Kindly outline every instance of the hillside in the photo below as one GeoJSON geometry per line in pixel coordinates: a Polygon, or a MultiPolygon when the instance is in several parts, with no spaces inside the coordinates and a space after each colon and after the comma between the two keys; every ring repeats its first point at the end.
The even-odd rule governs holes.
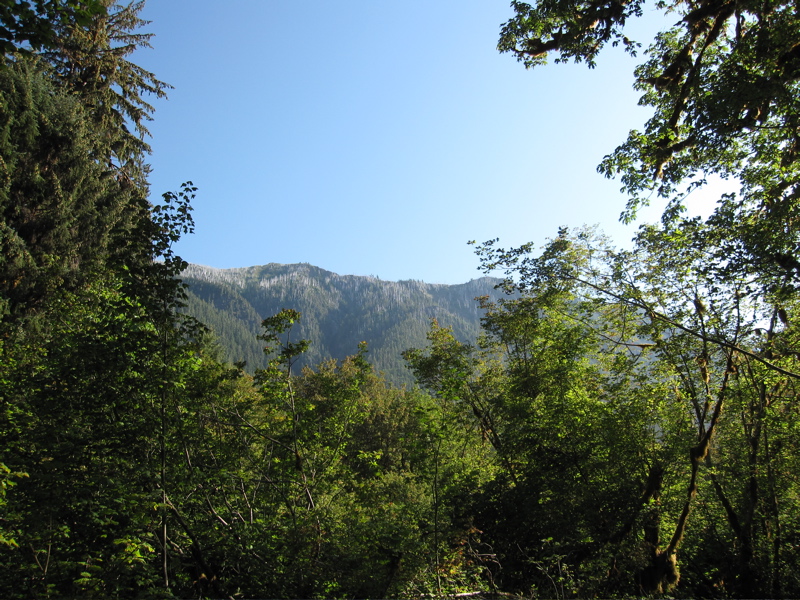
{"type": "Polygon", "coordinates": [[[473,341],[478,333],[481,313],[474,298],[485,295],[496,296],[501,294],[493,288],[499,280],[486,277],[457,285],[431,284],[413,280],[392,282],[366,276],[339,275],[308,264],[272,264],[232,269],[219,269],[191,264],[181,275],[189,287],[187,312],[209,326],[217,336],[227,359],[231,361],[246,360],[250,370],[264,366],[263,344],[257,339],[263,319],[285,308],[297,309],[303,317],[292,337],[308,339],[313,342],[304,362],[297,366],[314,365],[328,358],[341,359],[355,352],[360,341],[367,341],[371,363],[394,383],[411,383],[411,378],[400,355],[404,349],[424,346],[431,319],[451,328],[461,341],[473,341]]]}

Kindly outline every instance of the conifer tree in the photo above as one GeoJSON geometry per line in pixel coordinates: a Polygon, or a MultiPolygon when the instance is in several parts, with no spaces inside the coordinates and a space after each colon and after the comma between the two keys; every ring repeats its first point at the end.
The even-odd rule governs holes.
{"type": "Polygon", "coordinates": [[[148,22],[138,17],[145,4],[142,0],[122,6],[110,0],[101,0],[108,10],[95,16],[84,26],[69,24],[62,26],[56,46],[44,54],[66,87],[78,94],[91,115],[98,137],[95,157],[117,171],[118,176],[141,186],[146,185],[147,168],[144,164],[144,158],[150,149],[144,138],[150,135],[146,123],[151,120],[154,108],[146,99],[147,94],[162,99],[170,86],[151,73],[127,59],[138,48],[149,47],[152,35],[137,31],[148,22]]]}
{"type": "Polygon", "coordinates": [[[56,30],[59,25],[83,26],[93,17],[105,11],[104,0],[0,0],[0,56],[22,50],[30,49],[37,50],[50,47],[56,42],[57,34],[56,30]]]}
{"type": "Polygon", "coordinates": [[[87,25],[69,21],[53,23],[58,37],[43,54],[19,53],[6,57],[0,70],[0,368],[0,464],[6,496],[1,534],[6,543],[0,550],[0,569],[8,575],[0,585],[0,596],[148,595],[156,586],[169,590],[169,581],[158,571],[156,556],[167,558],[167,537],[155,533],[162,517],[152,508],[165,488],[163,451],[176,382],[192,370],[192,348],[183,341],[189,331],[179,329],[175,308],[181,285],[175,278],[184,263],[170,251],[174,240],[191,229],[188,202],[194,190],[190,185],[180,194],[166,194],[164,204],[152,205],[148,202],[145,127],[153,108],[142,99],[146,93],[164,94],[165,85],[124,58],[148,38],[134,33],[142,3],[122,8],[103,2],[107,12],[97,13],[87,25]]]}

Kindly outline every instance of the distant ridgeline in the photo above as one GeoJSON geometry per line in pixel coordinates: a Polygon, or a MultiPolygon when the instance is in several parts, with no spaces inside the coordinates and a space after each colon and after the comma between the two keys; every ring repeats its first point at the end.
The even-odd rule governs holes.
{"type": "Polygon", "coordinates": [[[264,366],[263,344],[256,336],[261,334],[261,321],[285,308],[299,310],[303,317],[291,334],[292,340],[309,339],[312,345],[298,366],[314,366],[330,358],[341,359],[356,352],[360,341],[368,342],[368,360],[393,383],[409,383],[413,380],[400,354],[405,349],[425,346],[431,319],[435,317],[442,326],[451,327],[459,341],[473,342],[478,334],[482,312],[474,298],[485,295],[495,298],[504,295],[494,287],[501,280],[487,277],[456,285],[429,284],[414,280],[393,282],[366,276],[339,275],[307,264],[274,264],[232,269],[218,269],[191,264],[181,276],[189,286],[187,311],[214,331],[226,357],[230,362],[246,360],[248,372],[264,366]]]}

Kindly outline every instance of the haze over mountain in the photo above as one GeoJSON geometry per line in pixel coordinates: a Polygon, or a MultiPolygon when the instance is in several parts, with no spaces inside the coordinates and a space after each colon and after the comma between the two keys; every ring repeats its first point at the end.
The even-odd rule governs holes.
{"type": "Polygon", "coordinates": [[[475,298],[481,296],[499,297],[503,294],[494,288],[500,279],[484,277],[459,285],[432,284],[414,280],[392,282],[369,276],[340,275],[305,263],[288,265],[271,263],[266,265],[231,269],[220,269],[190,264],[181,277],[189,285],[187,312],[213,329],[228,361],[246,360],[249,371],[265,366],[263,343],[256,338],[261,332],[261,321],[285,308],[297,309],[303,316],[291,335],[293,340],[306,339],[311,341],[310,349],[297,367],[312,366],[330,358],[341,359],[356,352],[360,341],[368,342],[368,360],[391,381],[397,383],[411,383],[412,379],[401,356],[403,349],[426,346],[426,336],[432,319],[452,329],[459,340],[471,343],[478,334],[482,313],[475,298]]]}

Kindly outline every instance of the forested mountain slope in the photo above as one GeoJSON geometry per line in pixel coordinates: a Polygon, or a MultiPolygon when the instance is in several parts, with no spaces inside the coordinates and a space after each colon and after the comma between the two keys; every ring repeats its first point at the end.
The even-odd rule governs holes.
{"type": "Polygon", "coordinates": [[[287,307],[300,311],[303,317],[292,334],[293,339],[308,339],[313,343],[298,366],[315,365],[328,358],[342,359],[356,351],[359,342],[367,341],[370,362],[393,382],[406,383],[413,381],[400,355],[404,349],[424,346],[432,318],[445,327],[451,327],[457,339],[464,341],[474,340],[479,331],[482,312],[474,298],[481,296],[499,297],[503,293],[494,289],[499,280],[486,277],[458,285],[431,284],[413,280],[393,282],[367,276],[339,275],[308,264],[272,264],[232,269],[218,269],[190,264],[181,277],[189,286],[187,311],[211,328],[215,333],[229,361],[247,360],[249,370],[265,366],[262,344],[258,339],[262,320],[287,307]]]}

